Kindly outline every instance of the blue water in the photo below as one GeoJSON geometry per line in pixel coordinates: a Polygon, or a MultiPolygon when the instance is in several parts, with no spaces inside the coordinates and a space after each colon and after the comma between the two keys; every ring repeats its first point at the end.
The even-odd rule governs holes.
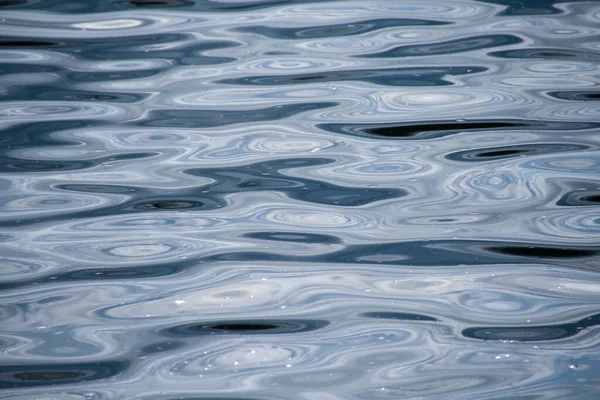
{"type": "Polygon", "coordinates": [[[0,11],[0,398],[20,400],[372,400],[381,399],[502,400],[600,399],[600,39],[600,2],[428,0],[314,1],[291,0],[1,0],[0,11]]]}

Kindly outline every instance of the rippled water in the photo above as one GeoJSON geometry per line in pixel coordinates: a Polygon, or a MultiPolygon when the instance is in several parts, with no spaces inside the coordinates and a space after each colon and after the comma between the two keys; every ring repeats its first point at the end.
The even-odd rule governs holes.
{"type": "Polygon", "coordinates": [[[404,0],[336,1],[300,0],[1,0],[0,5],[1,248],[0,289],[0,399],[121,400],[229,399],[246,400],[447,399],[600,399],[600,117],[598,75],[600,56],[600,3],[541,0],[454,1],[404,0]]]}

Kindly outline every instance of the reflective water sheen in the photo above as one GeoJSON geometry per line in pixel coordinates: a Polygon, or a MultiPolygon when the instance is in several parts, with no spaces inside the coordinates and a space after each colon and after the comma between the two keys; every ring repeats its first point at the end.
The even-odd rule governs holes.
{"type": "Polygon", "coordinates": [[[600,3],[554,0],[352,0],[0,0],[0,254],[0,398],[20,400],[374,400],[378,399],[501,400],[600,399],[600,87],[600,3]]]}

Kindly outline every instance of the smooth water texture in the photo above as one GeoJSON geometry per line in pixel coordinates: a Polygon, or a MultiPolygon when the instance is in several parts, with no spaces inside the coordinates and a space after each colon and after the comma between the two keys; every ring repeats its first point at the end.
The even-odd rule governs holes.
{"type": "Polygon", "coordinates": [[[600,3],[541,0],[381,0],[357,1],[281,0],[1,0],[0,5],[0,253],[0,398],[20,400],[369,400],[385,399],[528,400],[600,398],[600,94],[598,75],[600,56],[600,3]]]}

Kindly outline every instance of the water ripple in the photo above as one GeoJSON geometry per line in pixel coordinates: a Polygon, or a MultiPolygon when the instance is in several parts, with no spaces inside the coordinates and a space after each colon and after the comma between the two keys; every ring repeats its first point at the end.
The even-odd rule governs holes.
{"type": "Polygon", "coordinates": [[[376,53],[362,55],[359,57],[378,58],[395,58],[408,57],[431,56],[459,53],[482,49],[519,44],[523,41],[518,37],[510,35],[487,35],[483,36],[477,36],[458,39],[430,44],[403,46],[396,47],[388,50],[376,53]]]}
{"type": "Polygon", "coordinates": [[[597,73],[600,12],[594,2],[487,0],[416,1],[238,0],[0,0],[0,227],[0,321],[0,399],[131,400],[430,399],[598,399],[600,271],[599,95],[597,73]]]}
{"type": "Polygon", "coordinates": [[[310,39],[328,37],[332,36],[337,37],[343,36],[358,35],[371,32],[377,29],[382,29],[401,26],[419,26],[424,25],[428,26],[443,25],[449,24],[447,22],[430,20],[410,19],[379,19],[375,20],[362,20],[356,23],[352,23],[321,26],[312,26],[305,28],[300,27],[288,28],[281,28],[257,25],[250,27],[242,28],[238,28],[237,31],[242,32],[253,33],[275,39],[310,39]]]}
{"type": "Polygon", "coordinates": [[[223,80],[218,83],[240,85],[281,85],[315,83],[343,81],[362,81],[377,84],[396,86],[440,86],[449,85],[453,83],[445,79],[447,76],[460,75],[483,72],[487,68],[479,67],[452,67],[433,67],[362,70],[355,69],[347,71],[339,70],[308,74],[300,74],[252,76],[231,80],[223,80]]]}

